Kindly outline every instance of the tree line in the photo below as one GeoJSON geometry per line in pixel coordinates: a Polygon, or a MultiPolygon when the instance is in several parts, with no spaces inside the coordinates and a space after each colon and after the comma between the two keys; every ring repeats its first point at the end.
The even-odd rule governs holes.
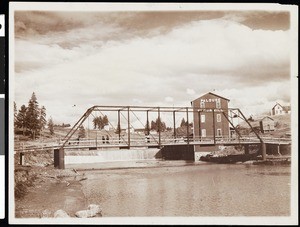
{"type": "Polygon", "coordinates": [[[54,133],[54,125],[51,116],[47,122],[46,117],[46,108],[43,106],[39,107],[39,104],[36,97],[35,92],[33,92],[27,106],[23,104],[18,111],[17,108],[15,101],[14,104],[14,127],[15,131],[20,130],[21,128],[23,136],[24,135],[29,135],[32,139],[36,139],[36,137],[40,135],[43,130],[45,130],[46,126],[47,125],[51,135],[55,134],[54,133]]]}
{"type": "MultiPolygon", "coordinates": [[[[149,120],[148,122],[147,120],[145,126],[144,131],[147,136],[150,132],[151,131],[162,132],[172,130],[172,128],[171,127],[167,127],[165,122],[163,121],[158,117],[155,121],[153,119],[149,124],[149,120]]],[[[179,128],[186,127],[189,125],[189,127],[192,127],[193,125],[193,123],[190,123],[186,122],[184,118],[182,120],[179,128]]],[[[118,123],[115,133],[118,134],[122,131],[120,124],[118,123]]],[[[96,128],[96,126],[93,127],[96,128]]]]}
{"type": "Polygon", "coordinates": [[[167,130],[166,123],[161,120],[162,119],[158,117],[155,121],[152,120],[150,124],[150,128],[149,126],[149,122],[148,121],[146,122],[145,133],[148,134],[149,130],[149,129],[155,131],[159,132],[163,132],[167,130]]]}

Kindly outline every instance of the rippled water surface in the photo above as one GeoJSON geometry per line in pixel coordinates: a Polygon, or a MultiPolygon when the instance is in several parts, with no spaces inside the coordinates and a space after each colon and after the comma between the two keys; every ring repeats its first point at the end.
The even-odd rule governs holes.
{"type": "Polygon", "coordinates": [[[290,214],[290,166],[264,166],[246,165],[190,164],[185,165],[179,162],[170,162],[169,166],[160,166],[149,168],[106,170],[88,171],[85,173],[89,179],[83,182],[83,190],[87,198],[89,203],[96,203],[101,204],[103,211],[103,216],[193,216],[286,216],[290,214]]]}

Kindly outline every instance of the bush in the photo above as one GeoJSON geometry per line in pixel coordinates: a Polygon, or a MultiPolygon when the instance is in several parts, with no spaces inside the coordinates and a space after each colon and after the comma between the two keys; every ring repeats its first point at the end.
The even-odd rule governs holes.
{"type": "Polygon", "coordinates": [[[33,186],[34,181],[36,180],[37,176],[36,174],[29,175],[28,171],[26,170],[18,170],[20,171],[15,171],[15,185],[14,190],[15,198],[17,199],[21,199],[27,194],[28,190],[29,187],[33,186]]]}

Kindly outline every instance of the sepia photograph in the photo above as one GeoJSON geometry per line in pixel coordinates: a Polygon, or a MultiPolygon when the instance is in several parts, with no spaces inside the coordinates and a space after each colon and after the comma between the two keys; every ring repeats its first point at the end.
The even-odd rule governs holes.
{"type": "Polygon", "coordinates": [[[270,4],[138,3],[25,3],[11,2],[9,14],[9,223],[14,224],[37,223],[86,224],[298,224],[298,12],[296,7],[290,5],[270,4]]]}

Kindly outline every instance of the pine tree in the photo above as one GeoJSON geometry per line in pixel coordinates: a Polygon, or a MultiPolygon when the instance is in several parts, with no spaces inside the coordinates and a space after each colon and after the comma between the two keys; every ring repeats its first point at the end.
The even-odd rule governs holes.
{"type": "Polygon", "coordinates": [[[180,125],[180,127],[183,127],[187,125],[187,123],[183,117],[180,125]]]}
{"type": "Polygon", "coordinates": [[[97,129],[101,129],[99,127],[100,123],[102,120],[101,116],[97,117],[96,116],[93,120],[94,129],[99,128],[97,129]]]}
{"type": "Polygon", "coordinates": [[[105,125],[108,125],[109,121],[107,116],[106,115],[102,118],[101,116],[96,117],[93,119],[94,129],[98,128],[99,129],[103,129],[105,125]]]}
{"type": "Polygon", "coordinates": [[[43,105],[42,108],[40,110],[40,117],[39,119],[40,127],[39,127],[42,132],[44,130],[47,123],[46,116],[46,109],[43,105]]]}
{"type": "Polygon", "coordinates": [[[26,115],[27,109],[25,105],[22,105],[16,117],[15,127],[16,126],[18,128],[22,128],[23,134],[24,135],[25,135],[26,125],[26,115]]]}
{"type": "Polygon", "coordinates": [[[166,127],[166,124],[163,122],[162,122],[160,118],[157,118],[155,123],[156,129],[157,132],[161,132],[165,131],[166,127]]]}
{"type": "Polygon", "coordinates": [[[161,132],[166,130],[166,126],[165,122],[162,122],[160,118],[157,118],[155,122],[153,121],[151,121],[151,125],[150,129],[153,130],[158,131],[156,132],[161,132]]]}
{"type": "Polygon", "coordinates": [[[48,121],[48,128],[50,132],[51,135],[55,134],[54,133],[54,124],[51,116],[50,119],[48,121]]]}
{"type": "Polygon", "coordinates": [[[33,92],[30,100],[29,101],[27,110],[26,115],[26,126],[31,132],[32,138],[35,139],[36,135],[39,130],[40,126],[39,121],[40,109],[39,111],[37,99],[35,93],[33,92]]]}
{"type": "Polygon", "coordinates": [[[157,131],[157,126],[156,121],[155,123],[152,119],[151,124],[151,130],[153,130],[157,131]]]}
{"type": "Polygon", "coordinates": [[[17,121],[16,117],[17,119],[17,106],[15,101],[14,104],[14,124],[16,124],[16,119],[17,121]]]}
{"type": "Polygon", "coordinates": [[[109,123],[108,117],[105,115],[102,120],[103,127],[106,125],[110,124],[109,123]]]}

